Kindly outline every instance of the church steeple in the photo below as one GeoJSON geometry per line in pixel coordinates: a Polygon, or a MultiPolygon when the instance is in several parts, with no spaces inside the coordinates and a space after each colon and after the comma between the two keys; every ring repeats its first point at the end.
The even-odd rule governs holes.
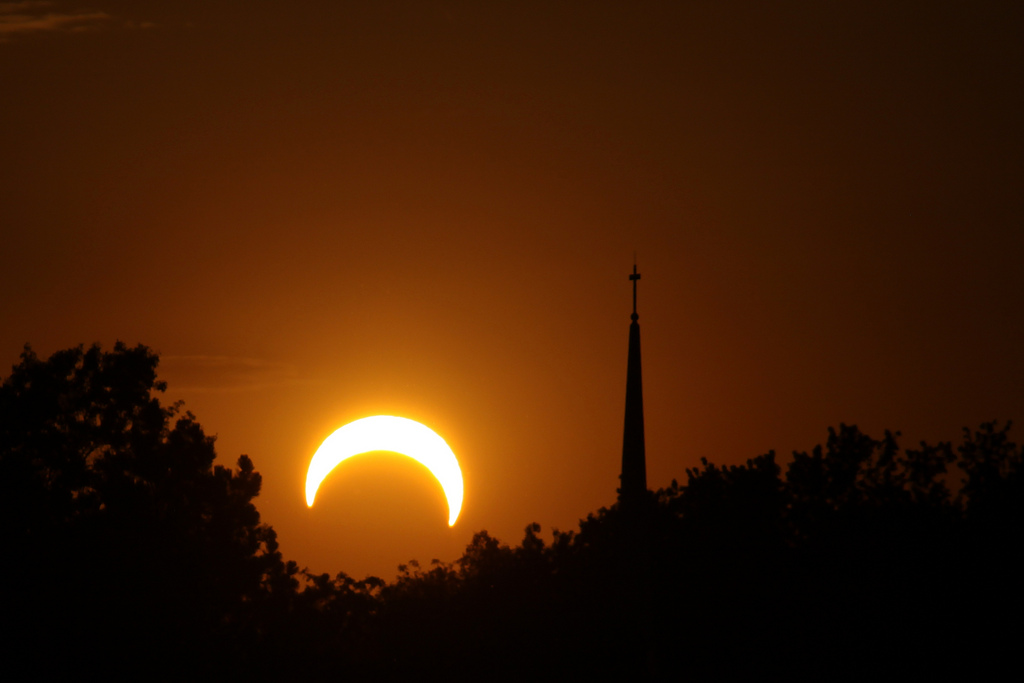
{"type": "Polygon", "coordinates": [[[623,435],[622,472],[620,476],[619,503],[622,508],[632,508],[641,503],[647,493],[644,434],[640,333],[636,308],[637,284],[640,276],[634,263],[633,273],[629,277],[633,285],[633,308],[629,333],[629,340],[624,431],[623,435]]]}

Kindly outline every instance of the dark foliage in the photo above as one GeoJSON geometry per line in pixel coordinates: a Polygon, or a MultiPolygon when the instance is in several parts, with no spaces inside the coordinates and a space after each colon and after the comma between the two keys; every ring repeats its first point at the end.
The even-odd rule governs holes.
{"type": "Polygon", "coordinates": [[[1019,578],[1024,567],[1021,449],[1008,439],[1009,425],[985,424],[956,448],[947,443],[902,451],[893,433],[875,441],[852,426],[830,431],[826,446],[795,455],[783,474],[773,452],[724,469],[707,462],[687,473],[687,481],[655,493],[644,510],[628,516],[614,506],[587,517],[576,532],[556,532],[550,545],[540,539],[538,525],[529,525],[519,547],[508,547],[481,531],[456,563],[406,566],[396,584],[375,588],[374,636],[381,647],[356,654],[361,669],[398,680],[428,669],[452,679],[516,680],[619,676],[626,680],[675,679],[857,680],[898,677],[914,679],[993,674],[1008,663],[1022,633],[1016,622],[1024,596],[1019,578]]]}
{"type": "Polygon", "coordinates": [[[537,524],[527,525],[522,543],[511,548],[481,530],[456,562],[402,565],[396,582],[301,572],[280,558],[272,530],[261,524],[253,503],[260,479],[244,455],[236,472],[214,465],[213,443],[191,416],[159,405],[155,354],[118,345],[113,351],[72,349],[42,362],[28,350],[0,389],[0,521],[4,535],[4,620],[20,634],[8,649],[45,672],[59,656],[102,670],[136,667],[158,677],[392,680],[426,677],[451,680],[654,679],[856,680],[991,677],[1011,660],[1022,636],[1019,618],[1024,601],[1024,459],[1006,424],[965,431],[963,441],[901,450],[893,433],[876,440],[844,424],[811,453],[795,453],[783,469],[772,452],[738,466],[720,467],[706,461],[632,511],[604,508],[546,543],[537,524]]]}
{"type": "Polygon", "coordinates": [[[40,671],[55,670],[66,657],[79,666],[131,670],[143,665],[167,675],[187,671],[198,663],[223,670],[235,666],[259,631],[254,615],[268,611],[275,590],[295,591],[294,568],[282,564],[273,530],[261,524],[253,501],[262,483],[247,455],[239,458],[237,472],[214,464],[214,445],[191,414],[162,406],[154,394],[165,388],[156,378],[157,356],[142,345],[131,349],[119,344],[109,353],[96,346],[62,351],[43,362],[29,348],[0,388],[0,526],[4,542],[3,576],[6,632],[16,634],[4,644],[14,656],[40,671]]]}

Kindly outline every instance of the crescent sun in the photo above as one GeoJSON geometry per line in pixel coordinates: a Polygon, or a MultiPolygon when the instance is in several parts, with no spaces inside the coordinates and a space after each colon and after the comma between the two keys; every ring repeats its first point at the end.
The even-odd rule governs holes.
{"type": "Polygon", "coordinates": [[[353,456],[373,451],[392,451],[412,458],[427,467],[440,484],[445,494],[449,509],[449,526],[453,526],[460,513],[464,494],[462,472],[454,452],[440,436],[425,425],[410,419],[392,416],[373,416],[357,420],[341,427],[325,439],[315,453],[308,467],[305,488],[307,506],[312,506],[318,489],[324,478],[343,461],[353,456]]]}

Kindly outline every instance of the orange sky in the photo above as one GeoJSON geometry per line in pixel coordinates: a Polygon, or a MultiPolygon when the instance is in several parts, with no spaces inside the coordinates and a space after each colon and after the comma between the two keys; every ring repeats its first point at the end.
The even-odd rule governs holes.
{"type": "Polygon", "coordinates": [[[217,441],[222,462],[249,453],[265,480],[258,508],[278,532],[284,555],[313,570],[391,577],[402,560],[455,559],[477,529],[516,543],[528,522],[564,529],[615,497],[620,454],[633,252],[638,253],[649,483],[660,488],[700,459],[733,464],[764,452],[811,448],[838,422],[903,430],[907,442],[958,438],[959,428],[990,419],[1024,418],[1022,257],[1024,253],[1024,16],[1017,2],[632,2],[117,2],[0,2],[0,359],[4,376],[27,341],[42,355],[80,343],[143,342],[161,353],[169,400],[182,398],[217,441]],[[463,516],[450,530],[441,490],[418,464],[395,455],[352,460],[327,480],[312,511],[303,504],[304,469],[321,439],[349,420],[380,413],[414,417],[441,433],[460,458],[467,486],[463,516]]]}

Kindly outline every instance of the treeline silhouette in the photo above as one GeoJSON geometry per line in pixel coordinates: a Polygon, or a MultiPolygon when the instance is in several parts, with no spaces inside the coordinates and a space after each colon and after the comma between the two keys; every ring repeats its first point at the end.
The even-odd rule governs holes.
{"type": "Polygon", "coordinates": [[[111,350],[77,347],[40,360],[28,347],[0,388],[0,529],[3,541],[3,646],[6,671],[33,677],[65,669],[160,679],[200,678],[402,680],[420,677],[454,680],[659,679],[877,680],[994,676],[1017,661],[1024,590],[1024,468],[1021,448],[1009,439],[1009,423],[966,430],[962,441],[902,449],[889,431],[878,441],[845,424],[810,453],[795,453],[783,471],[772,451],[740,466],[719,467],[706,461],[635,509],[603,508],[545,542],[538,524],[527,525],[520,545],[508,547],[482,530],[454,563],[405,564],[394,582],[310,573],[281,558],[274,533],[252,504],[262,483],[249,458],[242,455],[235,470],[214,465],[214,444],[191,414],[159,402],[158,357],[146,347],[118,344],[111,350]]]}

